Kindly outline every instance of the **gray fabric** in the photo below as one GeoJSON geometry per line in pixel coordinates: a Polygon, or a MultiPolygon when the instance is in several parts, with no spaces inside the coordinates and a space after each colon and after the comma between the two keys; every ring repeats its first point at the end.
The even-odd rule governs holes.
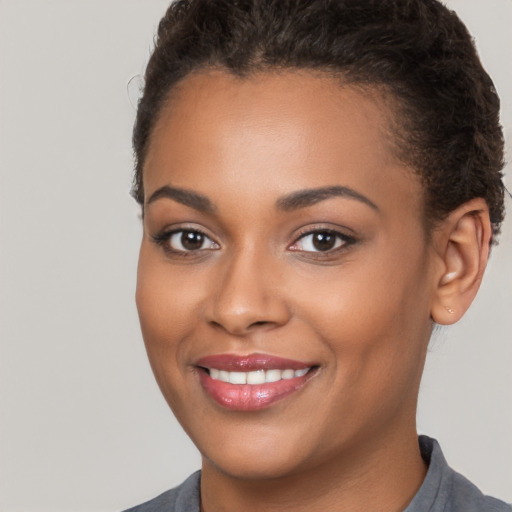
{"type": "Polygon", "coordinates": [[[404,512],[511,512],[511,507],[503,502],[491,497],[485,496],[470,482],[464,477],[450,468],[447,463],[437,441],[426,436],[419,436],[419,443],[422,456],[429,467],[424,481],[420,489],[404,512]]]}
{"type": "MultiPolygon", "coordinates": [[[[404,512],[511,512],[511,507],[503,502],[483,495],[477,488],[461,475],[449,468],[438,443],[433,439],[421,435],[419,441],[421,452],[424,459],[429,466],[426,477],[419,491],[404,512]]],[[[154,499],[143,504],[130,509],[124,512],[200,512],[200,470],[190,476],[183,484],[162,494],[154,499]]]]}
{"type": "Polygon", "coordinates": [[[193,474],[179,486],[166,492],[147,502],[125,511],[126,512],[200,512],[200,478],[201,472],[198,471],[193,474]]]}

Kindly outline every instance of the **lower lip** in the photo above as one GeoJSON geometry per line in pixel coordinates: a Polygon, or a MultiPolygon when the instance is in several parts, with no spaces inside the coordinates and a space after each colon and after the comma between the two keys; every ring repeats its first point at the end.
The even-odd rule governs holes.
{"type": "Polygon", "coordinates": [[[204,371],[200,368],[199,376],[202,387],[213,400],[225,408],[238,411],[255,411],[266,408],[290,395],[303,387],[312,376],[313,371],[310,371],[304,376],[291,379],[283,379],[276,382],[254,385],[244,384],[236,385],[213,379],[204,371]]]}

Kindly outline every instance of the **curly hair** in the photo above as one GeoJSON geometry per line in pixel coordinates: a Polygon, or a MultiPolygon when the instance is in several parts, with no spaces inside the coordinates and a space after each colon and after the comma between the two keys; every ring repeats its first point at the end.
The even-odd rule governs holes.
{"type": "Polygon", "coordinates": [[[346,83],[379,88],[391,94],[395,105],[394,131],[398,157],[421,177],[425,193],[425,217],[428,225],[432,226],[462,204],[476,197],[484,198],[488,205],[495,240],[504,216],[504,186],[502,180],[504,141],[499,119],[500,102],[492,81],[482,66],[470,35],[458,16],[436,0],[178,0],[170,6],[160,23],[154,49],[146,70],[144,92],[140,100],[133,135],[135,170],[132,195],[143,205],[143,167],[153,128],[174,86],[191,72],[207,68],[219,68],[238,76],[279,69],[308,69],[337,75],[346,83]]]}

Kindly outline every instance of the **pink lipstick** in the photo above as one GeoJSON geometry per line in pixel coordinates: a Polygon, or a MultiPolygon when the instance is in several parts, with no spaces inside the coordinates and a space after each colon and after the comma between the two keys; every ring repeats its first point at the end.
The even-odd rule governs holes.
{"type": "Polygon", "coordinates": [[[243,411],[251,411],[265,408],[282,399],[303,387],[316,371],[317,365],[263,354],[253,354],[245,356],[241,356],[230,354],[220,354],[202,358],[196,362],[195,366],[199,368],[199,376],[201,384],[206,393],[220,405],[229,409],[243,411]]]}

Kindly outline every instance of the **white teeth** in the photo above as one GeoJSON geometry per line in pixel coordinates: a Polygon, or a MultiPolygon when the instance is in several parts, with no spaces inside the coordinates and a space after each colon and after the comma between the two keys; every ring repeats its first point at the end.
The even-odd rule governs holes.
{"type": "Polygon", "coordinates": [[[232,384],[246,384],[247,380],[247,373],[243,372],[229,372],[229,382],[232,384]]]}
{"type": "Polygon", "coordinates": [[[276,369],[266,370],[266,382],[270,383],[275,382],[281,380],[281,370],[276,369]]]}
{"type": "Polygon", "coordinates": [[[230,372],[211,368],[209,370],[209,374],[212,379],[238,385],[243,384],[248,384],[253,385],[276,382],[280,380],[287,380],[306,375],[310,368],[305,368],[298,370],[288,369],[282,370],[276,369],[262,370],[264,369],[247,372],[230,372]]]}
{"type": "Polygon", "coordinates": [[[218,380],[220,380],[224,382],[229,382],[230,378],[229,374],[230,372],[220,370],[219,373],[218,380]]]}
{"type": "Polygon", "coordinates": [[[295,374],[294,370],[288,369],[282,371],[282,379],[287,379],[285,380],[291,379],[295,377],[295,374]]]}
{"type": "Polygon", "coordinates": [[[247,373],[247,384],[262,384],[266,382],[265,374],[265,370],[259,370],[255,371],[252,371],[247,373]]]}

